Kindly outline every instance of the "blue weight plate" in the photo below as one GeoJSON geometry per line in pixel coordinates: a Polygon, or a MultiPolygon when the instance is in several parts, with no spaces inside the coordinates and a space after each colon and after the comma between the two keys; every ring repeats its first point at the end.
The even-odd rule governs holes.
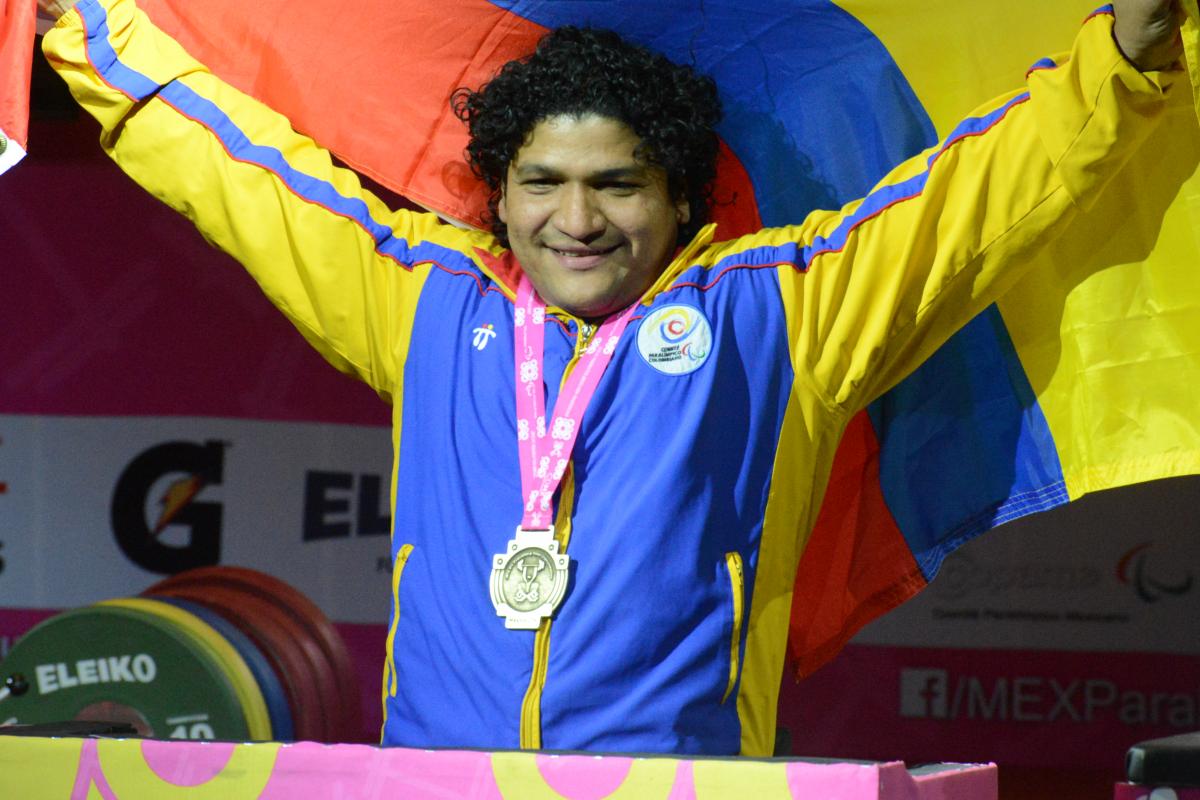
{"type": "Polygon", "coordinates": [[[198,617],[222,635],[244,659],[259,686],[265,700],[271,724],[273,738],[278,741],[290,742],[295,740],[293,720],[284,688],[278,676],[260,649],[247,636],[218,614],[198,603],[173,597],[156,596],[154,599],[183,609],[198,617]]]}

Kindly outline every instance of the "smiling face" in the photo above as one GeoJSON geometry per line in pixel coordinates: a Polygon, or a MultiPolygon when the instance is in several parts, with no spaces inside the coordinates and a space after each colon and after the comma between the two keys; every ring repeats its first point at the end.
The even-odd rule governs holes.
{"type": "Polygon", "coordinates": [[[670,196],[666,172],[635,156],[640,139],[626,124],[610,118],[590,115],[551,117],[537,124],[509,166],[497,213],[506,226],[511,249],[540,296],[547,302],[585,319],[598,319],[628,306],[640,297],[666,267],[676,247],[678,225],[688,222],[687,200],[670,196]]]}

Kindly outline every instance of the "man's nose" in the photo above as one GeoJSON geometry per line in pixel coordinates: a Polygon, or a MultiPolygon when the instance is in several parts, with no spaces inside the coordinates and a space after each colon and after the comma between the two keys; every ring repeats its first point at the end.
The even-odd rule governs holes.
{"type": "Polygon", "coordinates": [[[595,200],[589,187],[578,185],[565,185],[560,195],[560,201],[555,214],[554,223],[559,231],[577,241],[586,243],[600,236],[606,227],[606,220],[595,200]]]}

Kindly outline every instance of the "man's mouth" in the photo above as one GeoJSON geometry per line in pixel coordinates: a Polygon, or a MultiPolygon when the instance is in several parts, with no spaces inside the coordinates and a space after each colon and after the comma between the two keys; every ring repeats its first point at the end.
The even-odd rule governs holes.
{"type": "Polygon", "coordinates": [[[584,247],[573,247],[567,248],[547,247],[555,256],[559,263],[569,269],[578,270],[584,270],[592,268],[603,262],[607,256],[617,250],[618,244],[606,248],[584,247]]]}

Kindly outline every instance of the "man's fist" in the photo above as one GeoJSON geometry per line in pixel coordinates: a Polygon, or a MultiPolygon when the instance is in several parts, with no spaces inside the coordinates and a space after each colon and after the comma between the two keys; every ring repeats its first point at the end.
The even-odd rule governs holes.
{"type": "Polygon", "coordinates": [[[1167,68],[1175,64],[1182,54],[1182,47],[1179,30],[1184,15],[1180,0],[1114,0],[1114,35],[1119,48],[1126,58],[1142,71],[1148,71],[1167,68]]]}
{"type": "Polygon", "coordinates": [[[40,10],[55,19],[57,19],[70,10],[78,0],[38,0],[38,6],[40,10]]]}

